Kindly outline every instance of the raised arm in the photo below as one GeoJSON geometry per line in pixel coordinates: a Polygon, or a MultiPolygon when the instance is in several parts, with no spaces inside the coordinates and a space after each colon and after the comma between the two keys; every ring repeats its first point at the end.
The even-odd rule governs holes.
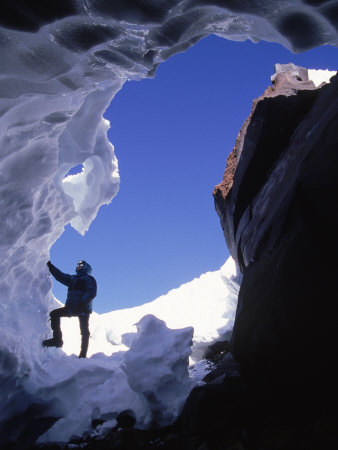
{"type": "Polygon", "coordinates": [[[48,260],[47,265],[48,267],[50,272],[54,277],[56,280],[65,285],[69,287],[71,284],[74,277],[72,275],[66,274],[62,272],[49,261],[48,260]]]}

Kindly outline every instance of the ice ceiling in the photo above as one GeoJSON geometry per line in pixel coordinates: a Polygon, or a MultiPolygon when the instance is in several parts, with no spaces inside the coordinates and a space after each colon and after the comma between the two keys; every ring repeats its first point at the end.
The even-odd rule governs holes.
{"type": "Polygon", "coordinates": [[[203,37],[213,33],[231,40],[275,41],[296,52],[320,45],[337,45],[338,6],[336,1],[305,0],[262,0],[254,2],[246,0],[111,0],[78,0],[41,2],[20,0],[4,0],[0,7],[0,53],[1,67],[0,90],[0,138],[1,152],[0,167],[1,211],[0,314],[7,327],[0,330],[1,362],[7,369],[0,372],[3,380],[24,378],[30,371],[27,363],[39,355],[41,336],[45,331],[47,312],[52,306],[51,284],[45,268],[50,248],[62,233],[65,225],[71,223],[79,232],[84,233],[102,204],[109,203],[118,191],[119,181],[118,167],[113,148],[105,135],[110,124],[102,118],[102,114],[126,80],[152,77],[159,63],[191,46],[203,37]],[[83,163],[84,171],[79,175],[63,180],[70,168],[83,163]],[[14,353],[18,359],[10,359],[14,353]]]}

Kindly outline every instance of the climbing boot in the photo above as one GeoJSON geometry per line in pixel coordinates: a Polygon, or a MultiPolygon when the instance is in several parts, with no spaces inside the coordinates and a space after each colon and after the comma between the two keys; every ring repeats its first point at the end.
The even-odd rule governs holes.
{"type": "Polygon", "coordinates": [[[63,346],[63,342],[62,339],[51,338],[43,341],[42,344],[43,347],[55,347],[59,348],[63,346]]]}

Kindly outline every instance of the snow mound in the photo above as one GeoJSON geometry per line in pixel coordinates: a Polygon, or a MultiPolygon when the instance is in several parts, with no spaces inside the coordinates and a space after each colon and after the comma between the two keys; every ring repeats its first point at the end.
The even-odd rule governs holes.
{"type": "Polygon", "coordinates": [[[131,388],[142,396],[147,404],[154,420],[159,425],[166,425],[172,422],[177,416],[192,386],[188,371],[188,359],[191,352],[190,347],[192,343],[193,328],[191,327],[180,330],[169,330],[164,321],[158,319],[152,315],[145,315],[137,324],[137,336],[130,349],[125,355],[123,369],[127,375],[128,382],[131,388]]]}
{"type": "Polygon", "coordinates": [[[86,360],[80,360],[75,356],[69,357],[59,349],[47,349],[42,369],[33,371],[28,387],[30,395],[40,405],[48,406],[48,415],[57,418],[56,422],[46,433],[39,437],[38,443],[55,442],[68,442],[71,438],[79,437],[91,431],[91,423],[93,419],[110,418],[110,426],[115,424],[111,421],[122,411],[130,409],[136,414],[136,425],[142,428],[155,421],[161,425],[167,425],[176,417],[193,385],[188,373],[188,359],[191,349],[193,329],[173,330],[168,329],[164,322],[151,315],[147,315],[137,325],[137,335],[131,348],[126,352],[118,352],[109,357],[99,353],[86,360]]]}
{"type": "Polygon", "coordinates": [[[324,70],[312,69],[308,69],[308,74],[309,80],[310,80],[314,83],[316,87],[320,86],[323,83],[329,83],[332,76],[333,77],[338,72],[334,71],[324,70]]]}

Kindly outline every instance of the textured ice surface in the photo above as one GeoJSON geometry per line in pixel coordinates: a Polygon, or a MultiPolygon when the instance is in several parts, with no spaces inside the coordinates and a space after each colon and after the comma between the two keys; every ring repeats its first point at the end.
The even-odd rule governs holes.
{"type": "Polygon", "coordinates": [[[191,327],[180,330],[169,330],[164,322],[151,315],[146,315],[137,325],[137,335],[129,351],[116,353],[109,357],[99,354],[83,361],[74,356],[69,358],[59,349],[47,350],[44,367],[45,373],[40,374],[39,389],[35,394],[38,400],[48,403],[57,400],[53,406],[52,412],[61,418],[44,435],[39,438],[39,442],[58,441],[67,441],[76,435],[80,436],[91,428],[91,422],[93,418],[113,417],[125,409],[132,409],[136,414],[137,426],[143,427],[155,420],[160,426],[170,423],[177,415],[193,383],[189,378],[187,361],[189,356],[193,330],[191,327]]]}
{"type": "Polygon", "coordinates": [[[137,324],[137,336],[124,358],[123,369],[127,375],[128,382],[132,390],[139,394],[145,401],[155,421],[160,425],[166,425],[172,422],[179,413],[185,399],[193,386],[188,373],[188,359],[190,352],[190,346],[192,342],[193,328],[189,327],[181,330],[170,330],[166,327],[165,322],[158,319],[152,315],[145,315],[137,324]]]}
{"type": "MultiPolygon", "coordinates": [[[[159,0],[75,0],[71,2],[50,1],[46,7],[43,2],[16,1],[3,3],[0,10],[0,54],[1,66],[0,89],[0,201],[1,219],[0,242],[1,251],[0,272],[0,375],[1,379],[0,400],[3,407],[0,413],[0,421],[23,409],[31,400],[28,393],[47,377],[45,354],[39,345],[48,329],[48,311],[57,305],[51,294],[51,282],[45,267],[50,248],[63,231],[66,224],[70,223],[81,233],[85,232],[102,204],[109,203],[118,191],[119,179],[118,168],[112,145],[107,140],[106,133],[109,125],[101,116],[125,80],[152,76],[158,64],[172,55],[185,50],[203,37],[212,33],[232,40],[276,41],[297,52],[323,43],[337,45],[337,7],[334,1],[291,0],[286,2],[263,0],[258,3],[245,1],[159,0]],[[85,168],[81,174],[63,179],[71,168],[80,164],[85,168]]],[[[115,330],[113,326],[107,336],[110,342],[116,342],[115,330]]],[[[206,335],[212,338],[217,334],[210,328],[206,335]]],[[[132,341],[133,335],[126,335],[124,341],[132,341]]],[[[197,333],[202,341],[202,328],[197,333]]],[[[225,318],[220,328],[227,326],[225,318]]]]}

